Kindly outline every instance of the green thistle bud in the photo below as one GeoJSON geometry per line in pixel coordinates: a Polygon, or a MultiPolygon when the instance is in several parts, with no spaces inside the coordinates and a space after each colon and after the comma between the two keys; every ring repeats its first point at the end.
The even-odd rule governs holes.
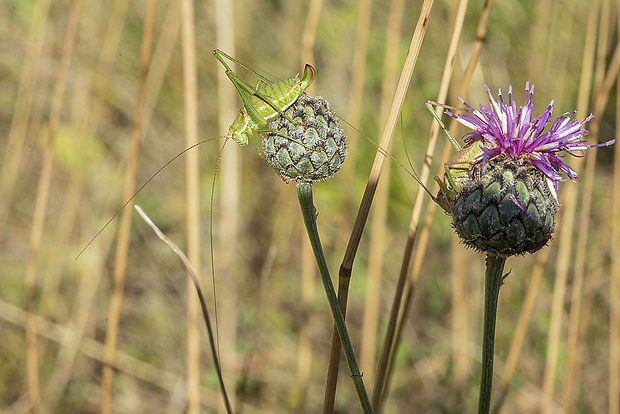
{"type": "Polygon", "coordinates": [[[325,179],[330,177],[340,169],[346,156],[346,138],[340,126],[339,120],[331,110],[328,102],[321,97],[302,95],[293,106],[286,111],[287,117],[279,116],[270,126],[271,132],[268,132],[263,144],[263,157],[282,178],[287,180],[311,182],[325,179]],[[293,119],[292,124],[287,118],[293,119]]]}
{"type": "Polygon", "coordinates": [[[535,252],[546,245],[555,229],[554,222],[557,205],[546,178],[542,172],[529,162],[518,163],[501,154],[488,160],[483,170],[461,188],[455,196],[452,208],[453,227],[463,242],[469,247],[503,256],[508,256],[535,252]]]}

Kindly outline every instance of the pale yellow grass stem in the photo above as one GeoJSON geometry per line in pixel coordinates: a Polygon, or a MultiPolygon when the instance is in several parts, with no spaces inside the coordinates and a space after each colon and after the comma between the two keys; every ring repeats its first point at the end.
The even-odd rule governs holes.
{"type": "MultiPolygon", "coordinates": [[[[225,272],[224,277],[219,279],[217,293],[224,300],[218,301],[218,329],[221,352],[221,364],[230,383],[238,383],[238,368],[237,338],[239,311],[239,286],[244,286],[239,264],[239,252],[241,248],[239,239],[240,227],[240,194],[242,170],[242,163],[240,159],[240,146],[233,144],[226,147],[221,159],[221,215],[218,226],[224,230],[220,232],[220,247],[217,251],[218,268],[225,272]]],[[[216,29],[217,47],[233,55],[236,47],[235,30],[237,23],[234,19],[234,5],[232,0],[215,1],[216,29]]],[[[218,70],[217,76],[218,84],[218,109],[220,130],[225,131],[239,111],[237,92],[223,71],[218,70]]],[[[235,404],[235,393],[231,392],[230,398],[233,405],[235,404]]],[[[220,404],[220,413],[224,407],[220,404]]]]}
{"type": "MultiPolygon", "coordinates": [[[[610,289],[610,296],[609,369],[609,414],[620,414],[620,401],[617,397],[620,393],[620,273],[620,255],[612,253],[611,258],[610,289]]],[[[613,200],[611,211],[612,216],[611,227],[612,235],[611,252],[620,252],[620,144],[620,126],[618,123],[620,119],[620,92],[616,91],[616,131],[615,136],[616,140],[614,158],[613,186],[612,190],[613,200]]],[[[620,84],[620,78],[617,78],[616,84],[620,84]]]]}
{"type": "Polygon", "coordinates": [[[27,344],[26,357],[29,397],[33,412],[38,413],[42,411],[40,392],[36,328],[34,318],[36,313],[34,299],[34,293],[39,262],[39,256],[50,188],[54,157],[54,148],[62,110],[63,106],[69,68],[72,57],[77,25],[82,0],[73,1],[64,41],[62,59],[55,88],[50,115],[49,128],[38,186],[29,244],[29,253],[24,285],[27,315],[26,326],[26,340],[27,344]]]}
{"type": "Polygon", "coordinates": [[[176,2],[170,2],[167,7],[166,14],[162,23],[158,39],[153,51],[151,67],[147,76],[146,83],[146,88],[149,93],[146,98],[143,120],[144,127],[149,126],[155,110],[157,102],[160,95],[165,77],[169,74],[170,65],[180,32],[181,20],[181,9],[176,2]]]}
{"type": "Polygon", "coordinates": [[[413,72],[428,23],[434,1],[426,0],[422,6],[418,21],[411,40],[407,57],[405,61],[383,132],[379,142],[379,148],[376,154],[367,184],[349,240],[339,273],[340,287],[339,285],[339,294],[344,280],[348,286],[348,282],[351,276],[353,264],[359,245],[364,226],[367,220],[370,208],[386,156],[385,151],[389,148],[397,123],[398,119],[413,72]]]}
{"type": "MultiPolygon", "coordinates": [[[[412,286],[408,284],[406,293],[404,293],[417,234],[417,230],[424,202],[427,196],[425,192],[419,191],[415,200],[409,225],[409,230],[397,286],[392,305],[387,329],[384,340],[372,397],[373,406],[377,412],[380,412],[388,386],[390,368],[399,342],[400,330],[408,312],[408,305],[410,301],[406,299],[401,317],[400,315],[402,297],[411,298],[413,291],[412,286]]],[[[444,68],[438,99],[445,102],[462,29],[468,1],[461,1],[459,6],[449,49],[444,68]]],[[[428,181],[433,154],[435,150],[439,129],[439,125],[433,122],[431,130],[424,163],[420,175],[420,179],[424,184],[428,181]]],[[[427,212],[427,216],[425,220],[428,224],[418,243],[418,251],[423,257],[430,230],[430,225],[436,207],[434,203],[430,203],[427,212]]],[[[478,37],[480,45],[484,35],[490,6],[481,17],[481,24],[478,31],[482,35],[478,37]]],[[[473,68],[480,50],[480,46],[472,52],[469,73],[473,73],[473,68]]],[[[446,139],[441,163],[446,162],[450,153],[450,145],[446,139]]],[[[440,107],[437,113],[441,114],[443,111],[440,107]]],[[[421,259],[417,262],[421,265],[421,259]]]]}
{"type": "Polygon", "coordinates": [[[468,258],[471,253],[463,249],[457,239],[452,238],[451,286],[452,308],[451,312],[452,316],[452,362],[454,369],[454,378],[453,391],[455,398],[455,411],[461,411],[466,408],[462,405],[463,392],[466,387],[468,377],[470,373],[470,361],[468,349],[469,345],[468,332],[470,327],[469,298],[469,287],[472,283],[469,279],[468,258]]]}
{"type": "MultiPolygon", "coordinates": [[[[18,175],[24,148],[29,141],[26,136],[37,84],[37,73],[40,64],[43,47],[45,43],[49,9],[51,0],[37,0],[33,7],[33,14],[30,24],[30,29],[26,46],[26,52],[22,67],[17,96],[6,146],[6,151],[0,172],[0,197],[2,201],[0,205],[0,240],[2,240],[10,211],[11,202],[15,185],[18,175]]],[[[41,90],[45,88],[40,84],[41,90]]]]}
{"type": "MultiPolygon", "coordinates": [[[[507,394],[509,385],[513,377],[521,351],[527,327],[537,293],[544,266],[549,255],[546,248],[544,252],[539,252],[534,268],[522,308],[517,328],[514,335],[503,375],[497,402],[493,412],[500,412],[507,394]]],[[[591,63],[594,58],[594,54],[596,38],[596,31],[598,8],[595,3],[589,10],[588,23],[586,27],[584,53],[583,60],[584,62],[582,76],[582,82],[580,86],[580,94],[586,95],[589,94],[589,81],[592,75],[591,68],[591,63]]],[[[556,224],[559,224],[561,215],[560,215],[556,224]]]]}
{"type": "MultiPolygon", "coordinates": [[[[111,412],[112,401],[113,363],[115,358],[118,329],[123,293],[129,243],[132,209],[124,209],[121,213],[119,228],[119,233],[115,257],[113,281],[113,291],[110,299],[108,325],[106,332],[104,362],[102,384],[102,390],[101,413],[106,414],[111,412]]],[[[139,151],[139,146],[146,89],[145,88],[150,58],[155,9],[156,0],[149,0],[144,25],[138,90],[134,114],[129,159],[126,171],[123,195],[123,199],[129,199],[134,193],[139,151]]]]}
{"type": "MultiPolygon", "coordinates": [[[[563,410],[567,413],[574,412],[576,404],[580,382],[580,377],[574,373],[580,372],[582,345],[580,342],[579,331],[581,316],[581,305],[584,288],[584,281],[586,270],[586,258],[593,259],[589,256],[603,253],[599,251],[588,251],[588,244],[589,228],[591,224],[590,216],[592,209],[592,194],[595,183],[595,171],[597,148],[589,150],[584,173],[583,186],[583,191],[576,248],[573,267],[574,271],[572,286],[571,305],[568,327],[568,359],[564,375],[563,397],[562,404],[563,410]]],[[[595,97],[594,110],[595,118],[589,128],[592,137],[599,137],[600,124],[609,93],[602,92],[595,97]]]]}
{"type": "Polygon", "coordinates": [[[381,135],[379,146],[371,171],[366,189],[360,205],[354,226],[340,270],[343,278],[350,278],[353,263],[361,237],[362,232],[365,225],[376,188],[386,156],[385,152],[389,147],[398,121],[398,117],[409,85],[428,23],[433,4],[433,0],[426,0],[423,5],[416,28],[411,41],[408,54],[402,71],[385,127],[381,135]]]}
{"type": "MultiPolygon", "coordinates": [[[[184,111],[185,143],[188,148],[198,142],[198,110],[197,103],[196,52],[193,2],[189,0],[182,0],[181,5],[183,67],[184,95],[184,111]]],[[[199,329],[200,315],[199,301],[194,293],[195,287],[191,280],[187,280],[187,392],[188,404],[187,413],[192,414],[198,414],[200,410],[200,333],[199,329]]],[[[201,247],[200,232],[201,228],[200,211],[200,202],[199,151],[189,151],[186,155],[186,200],[188,257],[199,280],[201,273],[201,247]]]]}
{"type": "MultiPolygon", "coordinates": [[[[323,4],[323,0],[312,0],[309,5],[308,13],[306,19],[302,35],[301,46],[302,64],[308,63],[310,64],[314,64],[314,48],[316,40],[316,33],[323,4]]],[[[308,93],[311,92],[307,90],[308,93]]]]}
{"type": "MultiPolygon", "coordinates": [[[[563,205],[562,226],[558,226],[559,240],[559,251],[557,261],[557,272],[554,282],[554,289],[552,302],[551,317],[548,339],[543,384],[543,393],[540,413],[549,413],[553,402],[554,387],[559,351],[561,335],[561,326],[564,312],[563,307],[567,281],[570,268],[570,261],[572,244],[572,234],[575,223],[578,185],[567,185],[561,196],[561,204],[563,205]]],[[[620,62],[620,48],[617,48],[609,65],[607,74],[603,79],[604,73],[604,60],[598,58],[596,77],[594,81],[596,86],[595,102],[604,102],[611,86],[609,79],[615,80],[620,62]]],[[[584,96],[580,94],[587,89],[580,89],[579,101],[577,113],[584,113],[589,94],[584,96]]],[[[579,174],[584,162],[584,158],[577,158],[573,164],[574,170],[579,174]]],[[[600,114],[602,114],[601,103],[597,103],[595,109],[601,109],[600,114]]],[[[585,251],[576,251],[576,254],[585,254],[585,251]]],[[[588,71],[585,71],[582,76],[592,74],[588,71]]],[[[583,67],[587,67],[586,60],[583,67]]],[[[605,33],[598,36],[606,36],[605,33]]]]}
{"type": "MultiPolygon", "coordinates": [[[[368,259],[368,273],[362,332],[361,357],[360,364],[368,383],[372,383],[374,379],[377,339],[379,324],[379,316],[384,257],[387,244],[386,238],[388,234],[387,227],[387,208],[388,204],[391,163],[387,163],[383,172],[383,183],[378,186],[375,205],[372,214],[371,232],[368,259]]],[[[379,126],[384,123],[388,113],[391,100],[391,93],[396,88],[398,57],[398,48],[394,46],[401,44],[401,31],[403,18],[404,0],[395,0],[391,2],[387,26],[387,32],[384,49],[385,51],[383,73],[382,92],[379,115],[379,126]]]]}

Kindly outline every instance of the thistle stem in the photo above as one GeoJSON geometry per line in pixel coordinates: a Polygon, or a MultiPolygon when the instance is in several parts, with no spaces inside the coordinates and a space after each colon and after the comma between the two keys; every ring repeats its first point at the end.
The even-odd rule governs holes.
{"type": "Polygon", "coordinates": [[[337,298],[323,251],[316,223],[316,213],[313,202],[312,182],[297,182],[297,192],[302,214],[317,263],[334,320],[351,374],[364,413],[368,414],[373,412],[354,353],[348,332],[345,323],[343,314],[339,306],[337,298]]]}
{"type": "Polygon", "coordinates": [[[494,355],[495,333],[497,306],[500,288],[503,281],[503,273],[506,257],[491,254],[487,254],[486,262],[484,320],[482,352],[482,371],[478,410],[478,414],[488,414],[490,411],[490,407],[492,387],[494,355]]]}

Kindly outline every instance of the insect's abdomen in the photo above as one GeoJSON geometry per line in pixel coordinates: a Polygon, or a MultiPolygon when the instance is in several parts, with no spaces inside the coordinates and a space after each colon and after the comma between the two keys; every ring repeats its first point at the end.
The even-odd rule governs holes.
{"type": "Polygon", "coordinates": [[[258,89],[258,91],[270,101],[271,105],[264,100],[257,96],[251,96],[252,106],[259,112],[265,121],[263,125],[267,125],[267,122],[277,116],[278,112],[274,107],[283,112],[291,106],[303,92],[298,76],[287,80],[273,83],[258,89]]]}

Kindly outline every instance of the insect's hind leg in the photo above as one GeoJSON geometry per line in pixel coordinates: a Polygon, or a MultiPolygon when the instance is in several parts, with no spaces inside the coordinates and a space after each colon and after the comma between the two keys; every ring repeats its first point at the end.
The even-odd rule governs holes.
{"type": "MultiPolygon", "coordinates": [[[[299,97],[292,102],[288,105],[284,109],[278,108],[273,99],[268,96],[257,90],[251,94],[264,102],[274,110],[278,115],[283,117],[293,124],[299,125],[303,125],[305,124],[294,121],[290,116],[286,114],[286,111],[292,107],[296,102],[299,97]]],[[[260,117],[260,115],[252,106],[248,112],[251,118],[254,115],[249,112],[256,112],[256,116],[260,117]]]]}
{"type": "Polygon", "coordinates": [[[280,115],[284,117],[292,123],[296,123],[284,112],[293,105],[296,100],[287,105],[284,109],[278,107],[273,98],[268,96],[263,92],[268,88],[275,85],[257,72],[218,49],[213,50],[214,55],[226,69],[226,74],[229,78],[241,96],[245,108],[249,116],[256,124],[260,125],[263,116],[257,112],[250,99],[252,95],[264,102],[280,115]],[[251,86],[232,70],[224,59],[225,58],[233,62],[251,72],[260,78],[255,87],[251,86]]]}
{"type": "Polygon", "coordinates": [[[271,81],[245,64],[235,59],[229,55],[218,49],[213,50],[213,54],[222,64],[229,71],[233,72],[229,65],[225,62],[224,58],[225,58],[257,76],[263,80],[263,82],[268,83],[271,81]]]}
{"type": "MultiPolygon", "coordinates": [[[[441,104],[437,102],[428,100],[425,105],[429,111],[447,135],[449,140],[454,148],[456,152],[461,151],[461,146],[451,134],[448,130],[438,114],[433,107],[433,105],[438,105],[444,107],[453,108],[446,105],[441,104]]],[[[457,109],[459,108],[454,108],[457,109]]]]}

